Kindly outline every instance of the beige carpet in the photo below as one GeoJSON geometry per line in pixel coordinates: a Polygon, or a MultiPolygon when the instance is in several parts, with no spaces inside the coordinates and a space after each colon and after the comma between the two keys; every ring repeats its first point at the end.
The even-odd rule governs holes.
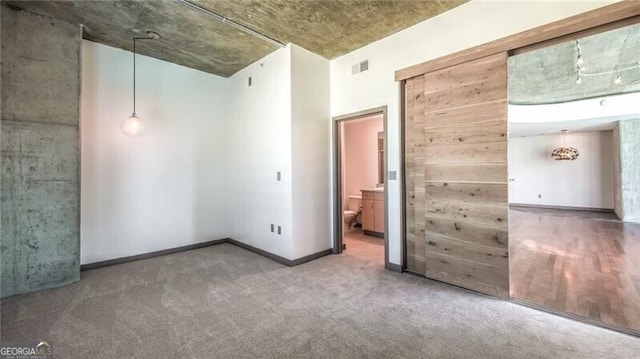
{"type": "Polygon", "coordinates": [[[2,340],[47,340],[52,344],[57,358],[375,358],[630,358],[640,354],[640,339],[472,293],[411,275],[384,271],[382,262],[357,255],[355,247],[340,255],[332,255],[291,269],[229,244],[84,272],[80,282],[66,287],[2,299],[2,340]]]}

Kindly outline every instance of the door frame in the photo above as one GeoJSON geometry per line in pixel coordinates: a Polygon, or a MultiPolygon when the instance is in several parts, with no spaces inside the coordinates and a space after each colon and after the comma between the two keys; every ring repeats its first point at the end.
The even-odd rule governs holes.
{"type": "Polygon", "coordinates": [[[406,226],[406,160],[405,156],[406,148],[406,101],[405,97],[406,83],[408,79],[456,65],[475,60],[502,52],[507,52],[508,56],[520,54],[587,36],[631,25],[640,23],[640,1],[622,1],[546,24],[486,43],[477,46],[462,50],[395,71],[395,79],[398,83],[400,88],[400,157],[401,169],[400,173],[401,187],[401,237],[403,266],[407,263],[406,226]]]}
{"type": "MultiPolygon", "coordinates": [[[[399,83],[401,96],[405,96],[406,80],[420,75],[481,58],[501,52],[507,52],[508,56],[520,54],[564,42],[578,39],[583,37],[631,25],[640,23],[640,2],[634,1],[621,1],[616,3],[598,8],[512,35],[450,54],[396,71],[395,78],[399,83]]],[[[569,313],[557,311],[509,297],[509,301],[580,321],[633,335],[638,335],[624,328],[609,325],[603,322],[593,321],[587,318],[574,316],[569,313]]],[[[401,115],[400,120],[401,136],[400,151],[401,165],[405,165],[405,105],[404,97],[401,97],[400,106],[401,115]]],[[[406,190],[403,186],[401,210],[403,216],[402,231],[403,245],[402,254],[406,264],[406,222],[404,218],[406,209],[406,190]]],[[[401,173],[403,185],[406,180],[406,172],[403,166],[401,173]]]]}
{"type": "Polygon", "coordinates": [[[388,118],[386,105],[378,107],[332,117],[333,149],[332,164],[334,176],[333,181],[333,217],[334,227],[332,254],[338,254],[342,252],[343,244],[343,228],[342,179],[342,132],[339,126],[346,121],[360,119],[377,115],[382,115],[383,119],[383,148],[384,154],[383,159],[384,191],[384,248],[385,256],[384,265],[386,269],[389,269],[389,255],[388,240],[389,236],[388,223],[389,213],[388,183],[389,179],[388,172],[388,129],[387,124],[388,118]]]}

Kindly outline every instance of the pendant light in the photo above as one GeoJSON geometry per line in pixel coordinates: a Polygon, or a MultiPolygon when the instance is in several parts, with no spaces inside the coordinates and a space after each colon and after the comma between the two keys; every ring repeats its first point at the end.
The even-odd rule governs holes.
{"type": "Polygon", "coordinates": [[[143,132],[144,128],[144,124],[140,118],[136,113],[136,40],[151,40],[160,38],[160,35],[156,32],[151,31],[147,31],[147,37],[133,37],[133,111],[131,116],[122,121],[121,125],[121,129],[124,134],[131,137],[135,137],[140,136],[143,132]]]}
{"type": "Polygon", "coordinates": [[[575,160],[579,157],[579,152],[577,149],[570,147],[566,147],[566,137],[568,130],[565,129],[561,131],[564,133],[564,143],[563,147],[555,148],[552,152],[551,157],[557,160],[575,160]]]}

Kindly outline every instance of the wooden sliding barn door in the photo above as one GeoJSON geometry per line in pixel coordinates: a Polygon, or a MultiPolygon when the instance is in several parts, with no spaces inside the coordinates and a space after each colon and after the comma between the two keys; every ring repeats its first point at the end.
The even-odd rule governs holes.
{"type": "Polygon", "coordinates": [[[441,281],[502,298],[508,298],[509,273],[508,256],[507,135],[507,92],[506,53],[501,53],[443,69],[405,80],[405,130],[406,246],[407,270],[441,281]]]}

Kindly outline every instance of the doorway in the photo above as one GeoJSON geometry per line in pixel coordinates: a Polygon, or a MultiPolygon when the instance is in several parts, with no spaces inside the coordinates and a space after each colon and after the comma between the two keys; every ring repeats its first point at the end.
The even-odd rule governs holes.
{"type": "Polygon", "coordinates": [[[640,23],[586,36],[511,56],[508,61],[509,121],[509,216],[510,298],[521,303],[636,335],[640,335],[640,249],[640,204],[635,200],[640,194],[640,162],[636,161],[640,132],[640,67],[637,62],[640,49],[640,23]]]}
{"type": "MultiPolygon", "coordinates": [[[[600,167],[613,166],[614,212],[618,219],[616,240],[606,247],[593,241],[582,247],[573,242],[562,244],[552,243],[551,247],[564,247],[565,251],[550,252],[550,246],[541,246],[541,259],[522,272],[516,258],[524,252],[514,247],[510,222],[519,220],[509,206],[511,172],[506,160],[512,149],[507,140],[513,133],[507,119],[508,105],[518,101],[511,91],[511,74],[507,91],[507,62],[519,55],[631,25],[640,22],[640,6],[632,1],[615,4],[396,71],[396,79],[402,83],[402,141],[403,181],[404,247],[407,271],[468,289],[519,302],[517,287],[541,269],[552,268],[565,277],[536,276],[557,284],[551,292],[554,297],[546,297],[534,305],[527,301],[527,305],[640,336],[630,323],[639,321],[640,269],[638,265],[640,224],[640,164],[638,160],[640,125],[640,100],[621,101],[635,109],[628,119],[619,118],[616,127],[597,131],[610,133],[584,136],[599,139],[602,151],[593,151],[602,159],[600,167]],[[601,284],[591,291],[592,296],[574,295],[567,301],[569,285],[582,290],[586,285],[601,284]],[[615,275],[604,280],[588,278],[583,274],[595,271],[615,275]],[[570,251],[585,248],[596,256],[588,259],[570,251]],[[624,317],[621,326],[607,321],[614,315],[624,317]],[[566,309],[577,303],[583,314],[573,314],[566,309]],[[620,307],[621,303],[626,304],[622,315],[606,310],[620,307]],[[552,301],[566,306],[558,310],[549,308],[552,301]],[[612,158],[604,159],[607,145],[611,147],[612,158]],[[625,291],[624,300],[612,299],[615,294],[625,291]],[[581,267],[567,264],[576,259],[581,267]]],[[[617,90],[614,95],[637,96],[640,92],[640,66],[637,60],[638,46],[630,39],[640,33],[631,30],[630,36],[602,41],[607,49],[593,52],[592,59],[609,57],[616,46],[623,50],[612,54],[618,63],[603,68],[585,58],[586,53],[564,48],[563,54],[573,59],[544,66],[542,61],[535,61],[525,66],[524,84],[537,83],[531,90],[533,96],[544,94],[541,89],[566,90],[600,76],[617,90]],[[559,75],[537,73],[544,67],[555,69],[559,75]],[[624,81],[630,86],[621,90],[624,81]],[[562,78],[562,84],[553,83],[562,78]]],[[[569,236],[611,238],[612,212],[606,215],[578,219],[597,220],[595,230],[580,224],[565,231],[569,236]]],[[[568,115],[587,114],[587,118],[612,103],[607,100],[595,102],[599,107],[578,106],[568,115]]],[[[548,160],[552,154],[571,157],[576,154],[572,149],[555,151],[559,147],[573,147],[569,138],[565,141],[543,152],[548,160]]],[[[604,95],[583,90],[581,100],[595,100],[604,95]]],[[[535,192],[538,199],[556,200],[560,197],[547,192],[535,192]]],[[[539,179],[549,173],[536,173],[518,177],[527,181],[539,179]]],[[[594,176],[569,170],[574,178],[593,180],[594,176]]],[[[561,229],[555,228],[542,235],[552,242],[561,229]]],[[[541,223],[530,223],[527,233],[541,232],[541,223]]],[[[572,208],[564,208],[559,220],[565,224],[572,208]]],[[[529,150],[529,156],[519,161],[527,164],[536,154],[529,150]]],[[[554,103],[567,103],[577,99],[555,98],[554,103]]],[[[533,116],[551,122],[558,121],[551,116],[533,116]]],[[[563,188],[578,187],[578,180],[563,188]]],[[[601,184],[611,180],[599,175],[601,184]]],[[[535,294],[544,296],[544,288],[535,294]]],[[[550,189],[558,189],[554,181],[550,189]]]]}
{"type": "Polygon", "coordinates": [[[335,142],[334,153],[334,240],[333,253],[339,254],[343,251],[364,260],[378,262],[388,267],[387,200],[386,176],[387,170],[387,110],[385,106],[355,113],[334,117],[333,128],[335,142]]]}

